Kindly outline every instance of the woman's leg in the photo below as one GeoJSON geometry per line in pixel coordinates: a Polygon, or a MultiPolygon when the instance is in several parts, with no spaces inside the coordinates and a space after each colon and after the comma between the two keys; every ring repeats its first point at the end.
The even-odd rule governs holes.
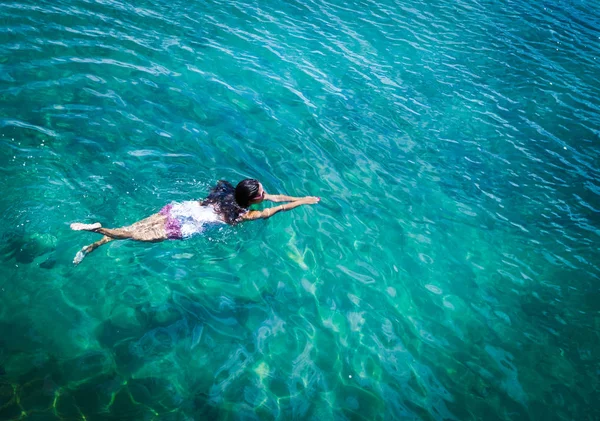
{"type": "Polygon", "coordinates": [[[84,247],[78,252],[73,261],[75,265],[79,264],[85,257],[88,254],[100,246],[114,240],[130,239],[138,241],[157,242],[168,239],[166,227],[167,216],[160,214],[154,214],[149,217],[135,223],[130,226],[112,229],[101,227],[101,223],[89,224],[73,223],[70,227],[74,230],[83,230],[98,233],[104,235],[103,239],[84,247]]]}
{"type": "Polygon", "coordinates": [[[166,231],[167,216],[159,213],[150,216],[127,227],[121,228],[131,236],[129,238],[137,241],[158,242],[168,239],[167,230],[166,231]]]}
{"type": "Polygon", "coordinates": [[[113,238],[106,236],[105,235],[102,239],[87,246],[84,246],[76,255],[73,261],[75,265],[79,264],[86,256],[100,246],[114,240],[113,238]]]}
{"type": "Polygon", "coordinates": [[[73,230],[82,230],[94,232],[104,235],[113,239],[130,239],[138,241],[156,242],[168,239],[166,228],[166,224],[167,216],[160,214],[155,214],[148,217],[129,226],[114,229],[101,227],[100,223],[90,224],[86,224],[74,223],[70,225],[73,230]]]}

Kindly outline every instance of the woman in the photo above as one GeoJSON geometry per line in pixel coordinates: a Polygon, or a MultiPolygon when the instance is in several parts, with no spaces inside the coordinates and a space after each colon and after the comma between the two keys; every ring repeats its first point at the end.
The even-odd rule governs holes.
{"type": "Polygon", "coordinates": [[[100,223],[89,224],[75,223],[70,224],[71,229],[95,232],[104,235],[103,239],[82,248],[75,257],[73,263],[78,265],[85,256],[100,246],[114,240],[130,239],[138,241],[157,242],[169,239],[183,239],[203,231],[206,225],[217,223],[226,223],[232,225],[245,221],[259,219],[265,219],[281,211],[290,210],[301,205],[318,203],[321,198],[308,196],[304,197],[294,197],[282,195],[271,195],[266,193],[261,183],[253,179],[245,179],[234,188],[228,181],[219,181],[215,187],[211,190],[207,198],[201,201],[188,201],[170,204],[162,208],[160,212],[126,227],[111,229],[102,227],[100,223]],[[262,203],[265,199],[275,202],[290,202],[283,205],[265,209],[261,211],[248,209],[250,205],[262,203]]]}

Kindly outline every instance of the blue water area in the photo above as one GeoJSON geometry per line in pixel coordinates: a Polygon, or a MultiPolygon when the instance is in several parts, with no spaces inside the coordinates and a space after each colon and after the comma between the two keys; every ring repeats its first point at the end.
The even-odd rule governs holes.
{"type": "Polygon", "coordinates": [[[600,420],[600,3],[589,0],[550,1],[294,0],[262,2],[153,0],[13,0],[0,5],[0,419],[71,420],[136,419],[151,420],[251,419],[347,420],[600,420]],[[153,243],[114,241],[91,253],[78,267],[71,263],[77,251],[101,236],[68,229],[72,222],[101,222],[106,228],[127,225],[152,214],[170,202],[203,198],[219,178],[235,182],[247,177],[260,179],[268,193],[321,196],[323,201],[260,221],[214,228],[188,240],[153,243]]]}

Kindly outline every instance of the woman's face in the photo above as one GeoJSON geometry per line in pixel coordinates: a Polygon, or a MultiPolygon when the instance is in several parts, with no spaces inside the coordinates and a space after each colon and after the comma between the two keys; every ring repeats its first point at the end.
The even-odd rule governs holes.
{"type": "Polygon", "coordinates": [[[258,193],[254,199],[255,204],[256,203],[259,203],[265,200],[265,189],[263,189],[262,184],[263,183],[258,183],[258,193]]]}
{"type": "Polygon", "coordinates": [[[252,201],[252,203],[256,204],[260,203],[264,200],[265,192],[261,183],[259,183],[258,191],[257,195],[252,201]]]}

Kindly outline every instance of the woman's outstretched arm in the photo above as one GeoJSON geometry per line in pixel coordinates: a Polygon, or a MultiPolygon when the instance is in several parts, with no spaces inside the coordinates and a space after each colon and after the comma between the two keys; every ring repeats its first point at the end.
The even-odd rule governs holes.
{"type": "Polygon", "coordinates": [[[302,205],[309,204],[317,204],[321,199],[317,197],[307,196],[302,198],[298,198],[290,203],[288,203],[270,208],[265,209],[261,211],[250,211],[243,215],[241,219],[246,220],[266,219],[272,216],[281,211],[285,211],[290,210],[302,205]]]}
{"type": "Polygon", "coordinates": [[[269,200],[275,202],[292,202],[304,199],[304,197],[295,197],[284,195],[275,195],[267,194],[265,191],[264,200],[269,200]]]}

